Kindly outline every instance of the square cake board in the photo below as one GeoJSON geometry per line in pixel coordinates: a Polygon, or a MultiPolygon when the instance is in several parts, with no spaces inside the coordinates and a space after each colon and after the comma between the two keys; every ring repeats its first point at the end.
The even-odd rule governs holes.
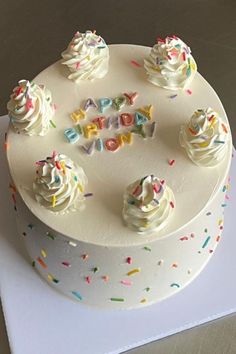
{"type": "MultiPolygon", "coordinates": [[[[84,306],[64,297],[48,286],[30,266],[22,241],[17,233],[13,206],[8,188],[9,178],[5,154],[1,151],[0,156],[1,177],[0,182],[1,211],[0,216],[0,292],[2,303],[11,350],[13,354],[66,354],[111,354],[120,353],[125,351],[213,320],[232,313],[236,311],[236,287],[235,276],[236,262],[235,251],[236,247],[235,228],[236,224],[234,215],[236,207],[236,184],[232,184],[230,194],[229,206],[225,208],[225,226],[222,239],[215,253],[205,269],[190,285],[175,295],[157,304],[134,310],[101,310],[84,306]]],[[[4,134],[7,128],[8,120],[6,116],[0,119],[1,146],[4,146],[4,134]]],[[[236,163],[234,158],[231,170],[231,181],[236,180],[236,163]]]]}

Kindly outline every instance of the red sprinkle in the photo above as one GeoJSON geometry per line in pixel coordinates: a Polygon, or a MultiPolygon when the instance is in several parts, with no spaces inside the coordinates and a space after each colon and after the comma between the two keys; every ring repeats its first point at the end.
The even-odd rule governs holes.
{"type": "Polygon", "coordinates": [[[174,166],[172,165],[176,162],[175,161],[173,158],[172,160],[168,160],[170,161],[168,162],[170,166],[174,166]]]}
{"type": "Polygon", "coordinates": [[[174,204],[171,200],[170,205],[173,209],[174,208],[174,204]]]}
{"type": "Polygon", "coordinates": [[[161,180],[160,183],[163,185],[165,182],[165,180],[161,180]]]}
{"type": "Polygon", "coordinates": [[[219,242],[220,238],[220,236],[217,236],[216,238],[216,242],[219,242]]]}
{"type": "Polygon", "coordinates": [[[90,276],[86,276],[86,278],[85,278],[87,283],[90,284],[91,282],[91,277],[90,276]]]}
{"type": "Polygon", "coordinates": [[[67,267],[70,267],[71,266],[69,262],[65,261],[63,261],[62,264],[63,265],[67,267]]]}
{"type": "Polygon", "coordinates": [[[187,89],[186,91],[190,96],[192,93],[193,92],[189,89],[187,89]]]}
{"type": "Polygon", "coordinates": [[[137,67],[141,67],[141,64],[140,64],[136,61],[135,60],[131,60],[131,64],[137,67]]]}
{"type": "Polygon", "coordinates": [[[57,169],[61,170],[61,167],[58,161],[55,162],[57,169]]]}
{"type": "Polygon", "coordinates": [[[82,259],[85,260],[89,259],[88,258],[88,256],[89,255],[86,254],[82,255],[82,259]]]}
{"type": "Polygon", "coordinates": [[[177,268],[179,266],[175,263],[173,263],[172,266],[173,268],[177,268]]]}
{"type": "Polygon", "coordinates": [[[39,257],[37,257],[37,260],[40,265],[45,269],[47,268],[47,266],[43,260],[39,257]]]}
{"type": "Polygon", "coordinates": [[[184,52],[183,51],[182,55],[184,62],[186,59],[186,53],[184,52]]]}
{"type": "Polygon", "coordinates": [[[132,264],[132,258],[131,257],[127,257],[126,261],[128,264],[132,264]]]}
{"type": "Polygon", "coordinates": [[[182,237],[179,239],[182,241],[188,240],[188,237],[186,236],[182,237]]]}

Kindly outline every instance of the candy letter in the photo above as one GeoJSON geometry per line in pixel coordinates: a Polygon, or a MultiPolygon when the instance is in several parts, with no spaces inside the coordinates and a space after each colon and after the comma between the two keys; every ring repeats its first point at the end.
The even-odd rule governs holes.
{"type": "Polygon", "coordinates": [[[112,99],[108,98],[102,98],[98,100],[101,113],[103,113],[103,111],[107,108],[112,105],[112,99]]]}
{"type": "Polygon", "coordinates": [[[139,112],[135,112],[135,122],[136,126],[139,126],[144,124],[148,121],[147,117],[142,114],[139,112]]]}
{"type": "Polygon", "coordinates": [[[92,120],[92,122],[96,124],[99,129],[101,129],[105,128],[105,119],[107,118],[103,117],[98,117],[92,120]]]}
{"type": "Polygon", "coordinates": [[[119,143],[121,146],[125,143],[131,144],[132,140],[132,134],[133,133],[129,132],[125,134],[120,134],[117,136],[119,143]]]}
{"type": "Polygon", "coordinates": [[[134,115],[133,115],[129,113],[123,113],[120,115],[121,121],[123,126],[130,126],[134,124],[134,115]]]}
{"type": "Polygon", "coordinates": [[[81,126],[79,125],[81,124],[77,124],[75,127],[76,130],[79,135],[83,135],[81,126]]]}
{"type": "Polygon", "coordinates": [[[101,138],[99,138],[96,140],[96,144],[97,150],[101,152],[102,150],[103,152],[103,142],[101,138]]]}
{"type": "Polygon", "coordinates": [[[114,119],[115,128],[118,129],[120,128],[120,116],[115,116],[114,119]]]}
{"type": "Polygon", "coordinates": [[[126,99],[124,96],[119,96],[113,99],[113,104],[114,108],[118,111],[120,111],[121,108],[125,105],[126,99]]]}
{"type": "Polygon", "coordinates": [[[86,138],[90,138],[91,135],[97,135],[98,133],[97,129],[98,129],[96,124],[89,124],[83,127],[84,135],[86,138]]]}
{"type": "Polygon", "coordinates": [[[146,138],[146,133],[145,133],[143,125],[141,125],[134,127],[132,130],[133,133],[140,135],[144,138],[146,138]]]}
{"type": "Polygon", "coordinates": [[[110,151],[114,152],[120,147],[118,139],[112,138],[109,139],[105,141],[105,145],[107,150],[110,151]]]}
{"type": "Polygon", "coordinates": [[[71,118],[76,122],[80,121],[80,120],[84,119],[86,114],[85,111],[80,108],[81,109],[79,109],[75,111],[71,114],[71,118]]]}
{"type": "Polygon", "coordinates": [[[145,106],[138,109],[138,113],[139,112],[148,118],[149,121],[150,119],[151,121],[152,117],[153,106],[151,105],[147,106],[145,106]]]}
{"type": "Polygon", "coordinates": [[[138,94],[139,93],[135,92],[133,93],[129,93],[131,94],[125,93],[124,92],[124,96],[128,99],[129,104],[132,105],[134,104],[134,100],[137,98],[138,94]]]}
{"type": "Polygon", "coordinates": [[[84,110],[86,111],[91,107],[97,108],[97,106],[93,99],[92,98],[88,98],[85,103],[84,106],[84,110]]]}
{"type": "Polygon", "coordinates": [[[89,155],[92,155],[93,154],[96,141],[95,140],[91,142],[87,147],[83,145],[84,146],[81,146],[84,151],[89,155]]]}
{"type": "Polygon", "coordinates": [[[74,128],[69,128],[65,130],[64,133],[65,136],[70,143],[74,143],[78,141],[80,136],[79,135],[75,130],[74,128]]]}

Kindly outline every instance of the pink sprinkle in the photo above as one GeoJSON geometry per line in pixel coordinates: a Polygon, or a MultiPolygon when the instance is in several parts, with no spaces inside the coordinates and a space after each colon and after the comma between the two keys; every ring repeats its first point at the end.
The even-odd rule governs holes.
{"type": "Polygon", "coordinates": [[[192,90],[188,89],[186,91],[190,96],[192,94],[192,90]]]}
{"type": "Polygon", "coordinates": [[[87,254],[83,254],[85,255],[82,255],[82,258],[83,260],[87,260],[89,256],[87,254]]]}
{"type": "Polygon", "coordinates": [[[45,165],[45,162],[39,161],[38,162],[37,160],[36,165],[43,166],[45,165]]]}
{"type": "Polygon", "coordinates": [[[90,284],[91,282],[91,277],[90,276],[86,276],[86,278],[85,278],[87,283],[90,284]]]}
{"type": "Polygon", "coordinates": [[[126,260],[128,264],[132,264],[132,258],[131,257],[127,257],[127,259],[126,260]]]}
{"type": "Polygon", "coordinates": [[[229,200],[230,199],[228,195],[225,195],[225,199],[229,200]]]}
{"type": "Polygon", "coordinates": [[[29,98],[26,103],[26,107],[28,111],[32,108],[33,108],[33,106],[32,99],[29,98]]]}
{"type": "Polygon", "coordinates": [[[137,61],[133,60],[131,60],[131,64],[137,67],[141,67],[141,66],[137,61]]]}
{"type": "Polygon", "coordinates": [[[65,261],[63,261],[62,264],[63,265],[67,267],[70,267],[71,265],[69,262],[65,261]]]}
{"type": "Polygon", "coordinates": [[[124,286],[125,285],[129,286],[133,284],[132,281],[126,280],[121,280],[121,282],[124,286]]]}
{"type": "Polygon", "coordinates": [[[186,236],[182,237],[179,239],[182,241],[188,240],[188,237],[186,236]]]}
{"type": "Polygon", "coordinates": [[[173,209],[174,208],[174,204],[171,200],[170,205],[173,209]]]}
{"type": "Polygon", "coordinates": [[[160,183],[163,185],[165,182],[165,180],[161,180],[160,183]]]}
{"type": "Polygon", "coordinates": [[[193,234],[192,232],[190,236],[192,237],[190,238],[192,238],[196,237],[195,236],[194,232],[193,234]]]}
{"type": "Polygon", "coordinates": [[[173,159],[171,160],[168,161],[168,162],[170,166],[174,166],[173,165],[175,162],[175,160],[173,159]]]}
{"type": "Polygon", "coordinates": [[[79,69],[80,65],[80,62],[77,62],[76,65],[76,69],[79,69]]]}
{"type": "Polygon", "coordinates": [[[160,191],[160,187],[157,187],[159,186],[155,183],[153,186],[153,190],[157,193],[160,191]]]}

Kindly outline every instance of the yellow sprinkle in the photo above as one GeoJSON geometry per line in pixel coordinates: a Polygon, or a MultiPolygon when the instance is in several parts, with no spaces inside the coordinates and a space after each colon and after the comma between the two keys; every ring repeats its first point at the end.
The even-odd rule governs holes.
{"type": "Polygon", "coordinates": [[[219,218],[218,225],[220,225],[224,222],[222,221],[224,220],[220,219],[219,218]]]}
{"type": "Polygon", "coordinates": [[[86,57],[88,61],[90,60],[90,56],[89,55],[86,57]]]}
{"type": "Polygon", "coordinates": [[[206,147],[210,144],[207,142],[204,142],[197,144],[201,147],[206,147]]]}
{"type": "Polygon", "coordinates": [[[60,162],[64,175],[66,173],[65,164],[64,160],[63,162],[62,160],[61,163],[60,162]]]}
{"type": "Polygon", "coordinates": [[[80,183],[78,183],[78,188],[81,192],[82,194],[84,190],[84,189],[80,183]]]}
{"type": "Polygon", "coordinates": [[[127,275],[130,276],[141,271],[141,269],[139,268],[135,268],[137,269],[134,269],[128,272],[127,275]]]}
{"type": "Polygon", "coordinates": [[[47,276],[48,278],[48,280],[52,281],[53,280],[53,276],[49,273],[47,276]]]}
{"type": "Polygon", "coordinates": [[[144,298],[140,301],[140,303],[144,303],[148,301],[144,298]]]}
{"type": "Polygon", "coordinates": [[[56,204],[56,196],[54,196],[56,195],[52,196],[52,207],[54,208],[56,204]]]}
{"type": "Polygon", "coordinates": [[[41,249],[41,254],[45,259],[47,256],[46,251],[43,249],[41,249]]]}

